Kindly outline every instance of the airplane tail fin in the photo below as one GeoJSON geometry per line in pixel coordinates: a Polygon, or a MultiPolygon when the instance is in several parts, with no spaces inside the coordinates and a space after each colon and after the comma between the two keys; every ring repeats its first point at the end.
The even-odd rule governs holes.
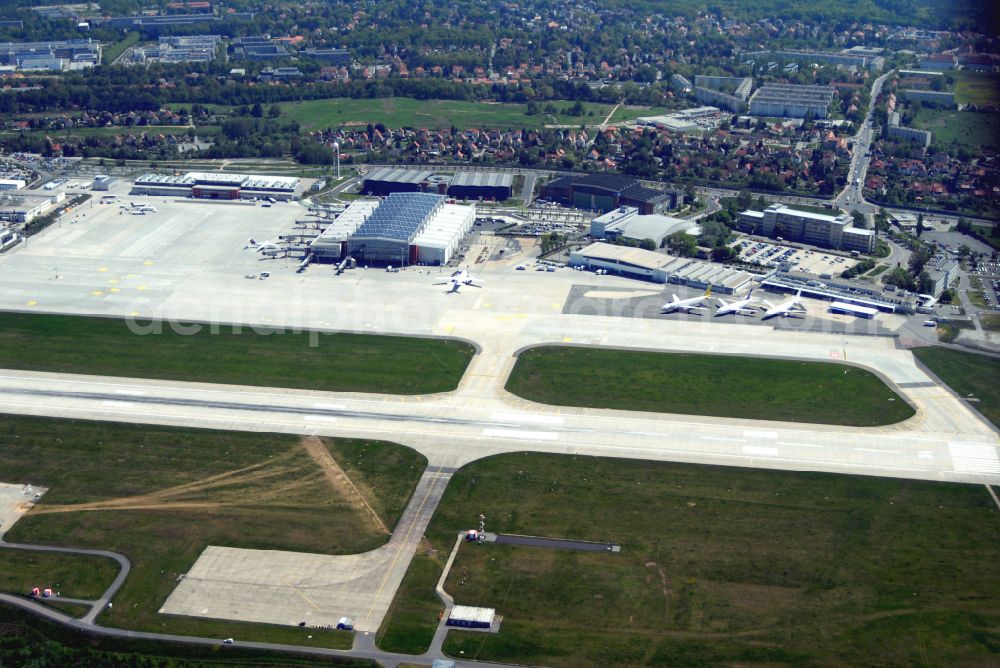
{"type": "Polygon", "coordinates": [[[674,293],[672,296],[673,303],[677,303],[680,302],[680,301],[676,294],[674,293]]]}
{"type": "Polygon", "coordinates": [[[704,295],[705,299],[711,297],[712,286],[709,284],[704,295]]]}

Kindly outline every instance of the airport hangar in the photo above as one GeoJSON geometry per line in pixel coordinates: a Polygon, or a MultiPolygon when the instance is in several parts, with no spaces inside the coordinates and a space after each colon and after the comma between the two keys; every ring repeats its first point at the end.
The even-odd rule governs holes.
{"type": "Polygon", "coordinates": [[[689,258],[682,258],[638,248],[595,242],[586,247],[571,253],[569,262],[570,266],[580,266],[591,269],[602,269],[615,274],[663,284],[670,283],[703,289],[711,285],[714,293],[733,294],[741,290],[753,281],[753,275],[747,272],[689,258]]]}
{"type": "Polygon", "coordinates": [[[492,172],[462,171],[453,176],[437,175],[430,171],[399,168],[380,168],[366,175],[362,189],[362,194],[381,196],[399,192],[424,192],[444,194],[456,199],[473,200],[503,201],[512,197],[513,178],[511,174],[492,172]]]}
{"type": "Polygon", "coordinates": [[[683,206],[684,200],[684,191],[677,189],[660,190],[643,186],[637,179],[611,174],[588,174],[560,177],[540,186],[540,197],[580,209],[606,213],[622,206],[632,206],[637,208],[641,214],[647,215],[660,213],[683,206]]]}
{"type": "Polygon", "coordinates": [[[646,239],[652,240],[658,249],[662,247],[667,237],[674,233],[686,231],[696,226],[694,221],[660,215],[640,215],[638,208],[623,206],[593,219],[590,225],[590,236],[595,239],[603,239],[612,241],[624,239],[640,242],[646,239]]]}
{"type": "Polygon", "coordinates": [[[314,262],[338,262],[350,257],[363,264],[398,266],[419,265],[443,265],[449,263],[463,238],[473,228],[476,213],[475,206],[448,203],[443,195],[417,193],[393,193],[381,200],[359,200],[354,202],[313,241],[310,248],[314,262]]]}
{"type": "Polygon", "coordinates": [[[143,174],[134,181],[131,195],[191,197],[203,199],[230,200],[265,198],[285,201],[293,199],[300,193],[300,179],[292,177],[254,175],[217,172],[210,173],[190,172],[183,175],[167,175],[152,173],[143,174]]]}

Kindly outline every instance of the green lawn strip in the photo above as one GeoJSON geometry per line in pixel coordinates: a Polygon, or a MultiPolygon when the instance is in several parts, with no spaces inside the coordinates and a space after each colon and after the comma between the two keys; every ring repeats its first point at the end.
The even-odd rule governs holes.
{"type": "Polygon", "coordinates": [[[272,652],[233,646],[206,646],[111,637],[87,633],[56,624],[24,611],[0,605],[0,626],[4,640],[0,644],[0,665],[79,666],[103,666],[141,668],[168,666],[172,668],[210,668],[234,665],[251,666],[304,666],[331,665],[373,668],[376,664],[371,661],[337,657],[318,657],[272,652]]]}
{"type": "Polygon", "coordinates": [[[101,60],[104,65],[109,65],[113,62],[128,48],[134,45],[139,41],[141,36],[139,32],[129,31],[123,39],[113,44],[103,51],[101,60]]]}
{"type": "Polygon", "coordinates": [[[883,264],[879,264],[873,269],[864,276],[869,277],[877,277],[883,273],[889,268],[888,265],[883,264]]]}
{"type": "Polygon", "coordinates": [[[445,646],[450,655],[461,658],[559,667],[618,665],[721,665],[772,661],[774,665],[917,665],[930,656],[948,658],[943,665],[977,665],[994,661],[1000,612],[1000,582],[988,565],[1000,560],[1000,530],[993,502],[982,486],[825,474],[521,453],[475,461],[454,474],[426,536],[444,554],[459,529],[474,526],[478,513],[485,512],[489,531],[618,542],[621,553],[586,553],[492,544],[462,545],[445,586],[458,604],[493,607],[505,618],[499,635],[451,631],[445,646]]]}
{"type": "Polygon", "coordinates": [[[820,207],[798,204],[787,204],[788,208],[808,212],[832,216],[836,216],[842,213],[839,209],[833,209],[825,207],[820,207]]]}
{"type": "MultiPolygon", "coordinates": [[[[20,520],[4,537],[9,541],[107,549],[126,554],[133,568],[110,608],[100,618],[102,624],[149,631],[344,648],[351,646],[351,633],[162,615],[156,612],[208,545],[352,555],[384,545],[387,537],[353,499],[331,490],[326,478],[295,436],[229,432],[25,417],[0,417],[0,480],[24,482],[50,487],[35,510],[20,520]],[[119,499],[133,509],[75,510],[61,506],[119,499]],[[189,486],[152,500],[167,507],[142,508],[143,495],[183,486],[189,486]]],[[[390,443],[329,439],[330,451],[371,503],[391,524],[416,485],[425,463],[422,455],[390,443]]]]}
{"type": "Polygon", "coordinates": [[[1000,375],[1000,360],[994,357],[940,347],[932,346],[916,348],[912,351],[916,358],[960,396],[964,398],[978,399],[973,406],[995,426],[1000,427],[1000,387],[996,382],[1000,375]]]}
{"type": "Polygon", "coordinates": [[[913,416],[915,410],[871,372],[856,367],[839,364],[733,356],[651,352],[562,346],[545,346],[522,351],[505,388],[523,398],[547,404],[710,416],[861,426],[893,424],[913,416]]]}
{"type": "Polygon", "coordinates": [[[418,394],[454,390],[474,352],[472,346],[464,342],[424,338],[353,334],[257,330],[219,326],[215,334],[208,325],[199,326],[196,334],[184,335],[165,322],[140,322],[146,335],[133,333],[125,320],[89,317],[0,312],[0,368],[263,386],[276,386],[316,390],[418,394]]]}
{"type": "Polygon", "coordinates": [[[48,607],[54,608],[75,618],[79,618],[87,614],[91,610],[90,606],[84,604],[74,603],[57,599],[42,599],[41,602],[48,607]]]}
{"type": "Polygon", "coordinates": [[[0,550],[0,591],[18,594],[28,594],[35,586],[41,589],[51,588],[62,596],[83,599],[96,599],[110,586],[120,569],[117,562],[103,557],[6,549],[0,550]]]}
{"type": "Polygon", "coordinates": [[[981,291],[971,290],[967,291],[967,295],[971,303],[981,308],[986,308],[987,306],[983,293],[981,291]]]}
{"type": "MultiPolygon", "coordinates": [[[[612,115],[609,124],[616,124],[628,121],[634,121],[636,118],[643,117],[663,115],[678,110],[661,107],[650,107],[626,105],[621,105],[612,115]]],[[[603,116],[599,119],[603,122],[603,116]]]]}
{"type": "Polygon", "coordinates": [[[377,645],[381,650],[407,654],[421,654],[429,648],[438,623],[438,616],[445,608],[436,594],[435,588],[450,553],[450,547],[434,550],[422,545],[422,549],[415,556],[377,637],[377,645]]]}

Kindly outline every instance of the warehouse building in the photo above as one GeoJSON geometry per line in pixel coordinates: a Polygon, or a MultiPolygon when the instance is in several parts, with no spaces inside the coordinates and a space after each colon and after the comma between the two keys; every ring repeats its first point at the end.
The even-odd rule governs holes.
{"type": "Polygon", "coordinates": [[[503,201],[512,197],[512,190],[513,176],[509,174],[492,172],[460,172],[453,177],[446,193],[451,197],[458,199],[503,201]]]}
{"type": "Polygon", "coordinates": [[[417,192],[427,192],[430,188],[433,173],[429,171],[404,169],[400,168],[380,168],[366,175],[363,184],[362,192],[367,195],[384,196],[394,193],[417,192]]]}
{"type": "Polygon", "coordinates": [[[540,197],[585,210],[607,212],[622,206],[634,206],[643,214],[661,213],[682,206],[684,201],[684,191],[677,189],[659,190],[642,186],[637,179],[611,174],[590,174],[561,177],[540,186],[540,197]]]}
{"type": "Polygon", "coordinates": [[[712,284],[714,293],[733,294],[751,283],[753,276],[747,272],[712,263],[655,252],[632,247],[596,242],[584,248],[571,253],[569,264],[590,269],[602,269],[615,274],[663,284],[672,283],[703,289],[712,284]]]}
{"type": "Polygon", "coordinates": [[[21,179],[0,179],[0,191],[9,190],[16,190],[24,188],[27,182],[21,179]]]}
{"type": "Polygon", "coordinates": [[[671,234],[689,229],[695,224],[690,221],[656,214],[648,215],[640,215],[637,207],[628,207],[624,206],[591,220],[590,236],[597,239],[604,239],[610,241],[624,241],[641,242],[649,238],[659,248],[671,234]]]}
{"type": "Polygon", "coordinates": [[[342,244],[343,253],[356,259],[359,263],[379,265],[404,266],[413,264],[442,265],[448,263],[475,222],[475,207],[447,203],[444,196],[427,193],[392,193],[379,202],[342,244]]]}
{"type": "Polygon", "coordinates": [[[235,200],[240,199],[269,198],[285,201],[295,198],[299,192],[300,180],[295,177],[269,176],[214,172],[208,173],[190,172],[183,175],[166,175],[151,173],[144,174],[135,180],[131,194],[135,195],[189,197],[208,199],[235,200]]]}
{"type": "Polygon", "coordinates": [[[98,65],[101,59],[101,45],[99,41],[88,39],[78,40],[10,43],[0,43],[0,65],[12,65],[22,69],[54,69],[53,65],[58,65],[55,69],[73,69],[98,65]]]}
{"type": "Polygon", "coordinates": [[[757,90],[750,99],[750,115],[762,116],[804,118],[808,115],[818,118],[826,118],[829,114],[829,108],[837,91],[831,86],[808,86],[788,84],[767,84],[757,90]]]}
{"type": "Polygon", "coordinates": [[[833,249],[854,250],[869,254],[874,250],[874,231],[851,227],[853,218],[845,213],[837,216],[793,209],[782,204],[772,204],[763,211],[746,210],[739,214],[738,229],[743,232],[833,249]]]}

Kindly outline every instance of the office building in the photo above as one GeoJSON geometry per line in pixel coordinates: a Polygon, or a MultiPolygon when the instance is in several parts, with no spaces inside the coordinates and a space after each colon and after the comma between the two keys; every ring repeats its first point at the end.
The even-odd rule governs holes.
{"type": "Polygon", "coordinates": [[[847,250],[856,250],[863,253],[871,253],[874,249],[874,231],[851,227],[852,217],[846,214],[832,215],[794,209],[781,204],[772,204],[763,211],[746,210],[739,214],[738,229],[742,232],[827,248],[847,250]]]}

